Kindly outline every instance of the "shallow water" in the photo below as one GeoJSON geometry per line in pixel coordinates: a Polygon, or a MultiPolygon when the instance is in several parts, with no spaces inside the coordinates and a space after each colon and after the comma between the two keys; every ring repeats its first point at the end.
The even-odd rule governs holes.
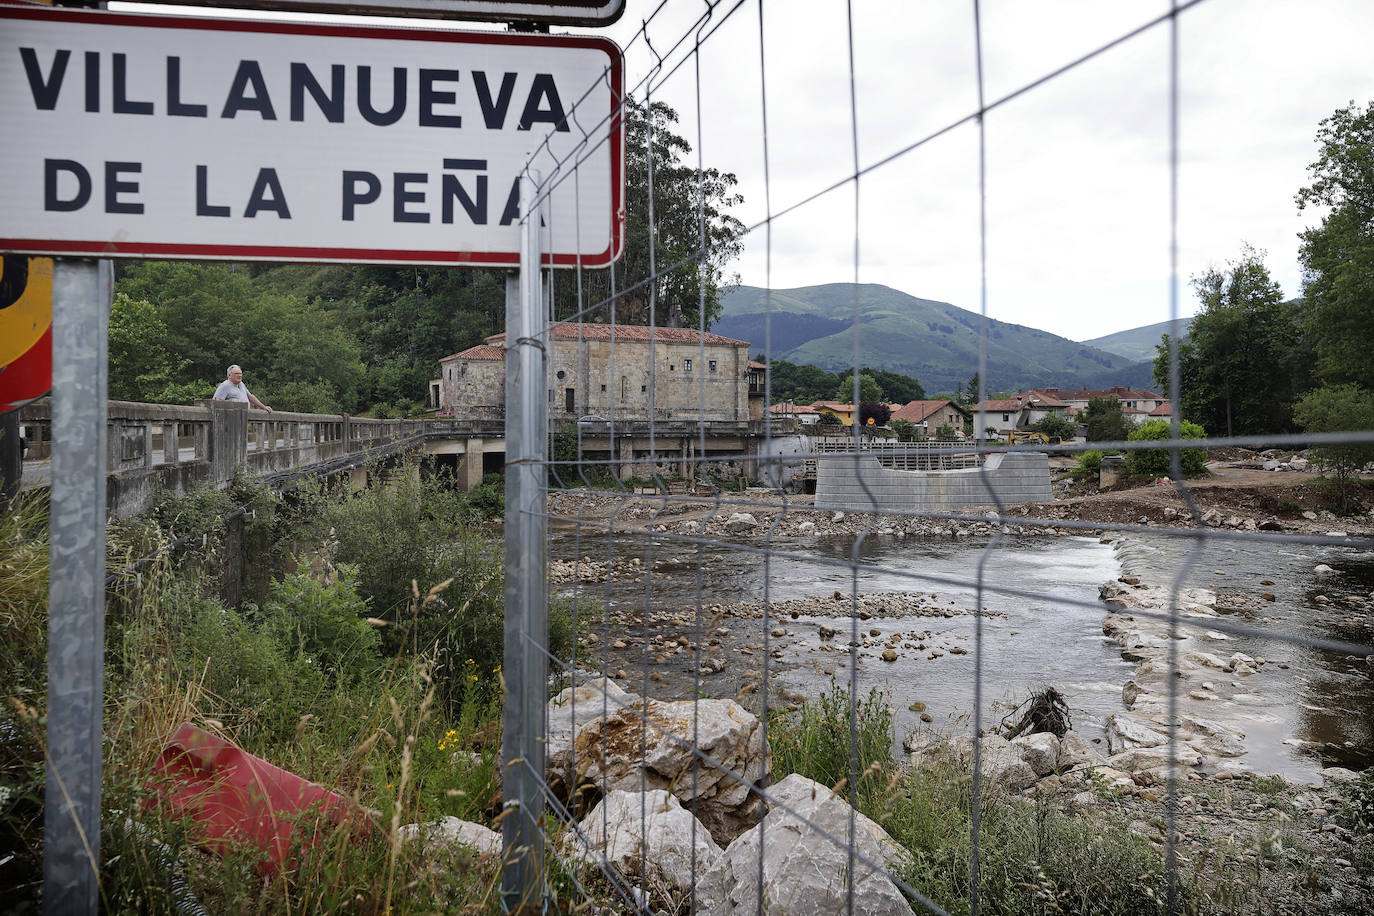
{"type": "MultiPolygon", "coordinates": [[[[936,729],[970,731],[975,684],[981,674],[983,728],[991,727],[1039,686],[1052,685],[1067,697],[1076,730],[1099,738],[1106,714],[1123,711],[1120,689],[1136,670],[1101,633],[1106,609],[1098,600],[1098,586],[1125,573],[1138,575],[1149,584],[1168,585],[1191,548],[1191,542],[1150,534],[1108,544],[1086,537],[1003,538],[989,551],[986,541],[868,536],[860,542],[856,568],[826,565],[823,560],[850,561],[855,547],[851,537],[776,541],[774,549],[803,556],[765,556],[720,544],[704,551],[678,544],[616,541],[614,557],[659,564],[651,576],[581,587],[584,595],[608,600],[613,608],[673,611],[693,622],[699,606],[768,598],[775,601],[818,595],[921,591],[957,613],[949,617],[872,618],[826,617],[727,619],[730,645],[755,651],[731,657],[726,674],[703,677],[703,693],[733,697],[745,668],[763,669],[765,632],[782,625],[788,635],[766,640],[783,655],[769,660],[772,688],[812,696],[853,676],[861,693],[875,687],[887,692],[896,711],[897,741],[921,723],[911,704],[923,703],[936,729]],[[901,648],[896,662],[881,661],[882,641],[894,631],[927,649],[901,648]],[[847,643],[872,629],[882,634],[860,649],[856,671],[849,670],[847,643]],[[985,561],[981,646],[976,642],[977,571],[985,561]],[[840,630],[826,652],[816,632],[821,624],[840,630]]],[[[1260,698],[1225,713],[1242,723],[1249,752],[1242,762],[1260,772],[1278,772],[1291,779],[1310,778],[1323,761],[1360,768],[1374,762],[1374,677],[1362,659],[1285,643],[1260,635],[1195,646],[1225,656],[1237,651],[1291,665],[1287,671],[1268,664],[1250,690],[1260,698]]],[[[1266,542],[1259,545],[1209,544],[1195,561],[1187,584],[1215,586],[1225,596],[1273,591],[1279,599],[1248,623],[1263,630],[1374,643],[1367,616],[1364,625],[1350,624],[1351,611],[1313,602],[1315,595],[1367,594],[1374,585],[1374,553],[1266,542]],[[1318,581],[1311,570],[1322,562],[1336,573],[1318,581]]],[[[647,687],[650,668],[662,679],[649,688],[654,694],[689,696],[693,681],[690,657],[654,664],[628,633],[631,647],[610,657],[610,668],[624,667],[647,687]]],[[[562,532],[554,538],[554,557],[607,559],[606,541],[562,532]]]]}

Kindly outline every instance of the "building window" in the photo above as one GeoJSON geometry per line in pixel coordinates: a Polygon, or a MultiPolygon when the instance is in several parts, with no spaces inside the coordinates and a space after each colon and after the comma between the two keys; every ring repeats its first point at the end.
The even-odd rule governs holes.
{"type": "Polygon", "coordinates": [[[621,390],[621,396],[622,400],[626,399],[628,395],[628,378],[622,375],[621,390]]]}
{"type": "Polygon", "coordinates": [[[689,372],[693,370],[693,359],[684,359],[684,371],[689,372]]]}
{"type": "Polygon", "coordinates": [[[642,385],[641,388],[641,393],[646,393],[647,391],[647,385],[642,385]]]}
{"type": "Polygon", "coordinates": [[[559,380],[563,380],[566,376],[566,372],[563,370],[558,370],[555,377],[559,380]]]}
{"type": "Polygon", "coordinates": [[[603,394],[607,391],[607,387],[604,383],[600,386],[600,390],[603,394]]]}
{"type": "Polygon", "coordinates": [[[717,360],[708,360],[708,368],[709,372],[714,373],[717,371],[717,360]]]}
{"type": "Polygon", "coordinates": [[[1009,422],[1010,418],[1009,414],[1004,413],[1003,416],[1003,422],[1009,422]]]}

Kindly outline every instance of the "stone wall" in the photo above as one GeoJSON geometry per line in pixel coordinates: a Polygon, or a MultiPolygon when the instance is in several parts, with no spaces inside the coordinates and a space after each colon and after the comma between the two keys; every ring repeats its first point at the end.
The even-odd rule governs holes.
{"type": "Polygon", "coordinates": [[[883,468],[875,458],[860,456],[823,457],[818,460],[815,506],[827,508],[862,510],[876,502],[876,511],[933,511],[969,506],[994,505],[989,486],[1005,504],[1048,501],[1052,499],[1048,455],[1036,452],[995,453],[987,457],[983,470],[969,469],[946,471],[904,471],[883,468]]]}
{"type": "MultiPolygon", "coordinates": [[[[652,375],[655,419],[688,418],[715,421],[747,421],[751,415],[748,394],[748,353],[745,347],[707,343],[704,350],[694,343],[656,342],[651,353],[648,342],[630,339],[611,341],[597,339],[580,341],[555,340],[547,370],[547,387],[550,393],[549,415],[552,420],[590,416],[648,419],[650,379],[652,375]]],[[[504,360],[452,358],[441,363],[441,406],[461,417],[472,415],[475,409],[504,404],[504,360]]]]}

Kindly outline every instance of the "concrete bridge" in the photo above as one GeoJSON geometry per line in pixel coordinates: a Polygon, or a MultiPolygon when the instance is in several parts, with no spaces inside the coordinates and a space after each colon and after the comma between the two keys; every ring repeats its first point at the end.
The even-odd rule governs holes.
{"type": "MultiPolygon", "coordinates": [[[[478,485],[486,473],[501,472],[505,463],[504,420],[498,417],[387,420],[358,417],[250,410],[245,404],[206,400],[187,406],[108,401],[107,508],[110,518],[137,515],[156,488],[182,494],[203,486],[226,487],[239,466],[273,486],[307,474],[348,475],[353,486],[365,486],[368,463],[416,449],[434,456],[441,467],[446,467],[465,491],[478,485]]],[[[690,477],[701,454],[702,425],[684,420],[648,420],[615,420],[581,424],[582,453],[617,459],[612,466],[621,477],[650,476],[656,466],[690,477]]],[[[44,398],[21,409],[20,422],[28,442],[21,480],[22,487],[47,487],[52,443],[49,436],[50,402],[44,398]]],[[[752,472],[764,424],[757,422],[706,422],[706,454],[739,456],[742,471],[752,472]]],[[[570,469],[569,484],[576,480],[575,469],[570,469]]]]}

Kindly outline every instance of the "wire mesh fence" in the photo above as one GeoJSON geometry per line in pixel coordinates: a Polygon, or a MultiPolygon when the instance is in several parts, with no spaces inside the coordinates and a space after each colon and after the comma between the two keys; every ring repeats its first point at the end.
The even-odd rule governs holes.
{"type": "MultiPolygon", "coordinates": [[[[626,91],[613,116],[626,124],[624,258],[607,270],[544,270],[542,287],[523,276],[526,315],[508,323],[505,396],[511,465],[523,482],[507,505],[507,678],[521,698],[506,707],[506,817],[507,891],[531,902],[552,894],[615,911],[742,913],[1014,910],[1117,911],[1109,873],[1133,883],[1122,911],[1193,912],[1229,867],[1195,840],[1207,797],[1192,784],[1259,772],[1316,773],[1322,760],[1358,769],[1370,763],[1371,654],[1368,521],[1293,512],[1245,488],[1251,511],[1199,495],[1223,476],[1283,472],[1237,466],[1238,449],[1315,450],[1310,464],[1374,444],[1374,430],[1196,435],[1186,422],[1190,377],[1181,373],[1180,39],[1196,1],[1109,23],[1096,41],[1024,77],[984,55],[985,13],[977,1],[966,8],[967,84],[955,100],[880,89],[867,99],[853,5],[838,4],[799,41],[773,24],[787,9],[742,2],[657,4],[625,46],[626,91]],[[1159,439],[1020,439],[1028,416],[1062,413],[1078,393],[1044,388],[992,399],[986,380],[998,374],[990,277],[998,268],[996,194],[986,178],[1000,117],[1035,120],[1042,99],[1068,78],[1141,52],[1158,75],[1158,257],[1147,281],[1168,304],[1167,396],[1129,388],[1116,397],[1149,400],[1168,426],[1159,439]],[[941,186],[941,167],[975,173],[961,216],[981,315],[971,435],[903,441],[868,427],[861,369],[883,359],[884,332],[860,286],[871,236],[893,212],[921,239],[919,196],[941,186]],[[774,394],[775,353],[798,337],[771,283],[773,253],[789,246],[851,252],[847,316],[831,331],[849,343],[850,396],[825,406],[840,429],[803,422],[816,414],[774,394]],[[712,333],[731,261],[745,245],[762,266],[753,340],[712,333]],[[847,125],[813,115],[817,156],[841,151],[830,172],[802,167],[811,151],[777,144],[806,135],[776,112],[796,93],[840,97],[847,125]],[[1055,481],[1069,465],[1115,474],[1116,454],[1144,487],[1132,499],[1082,501],[1055,481]],[[890,121],[921,125],[915,139],[893,129],[862,150],[860,123],[870,101],[890,121]],[[735,157],[755,161],[762,199],[740,200],[733,176],[714,167],[735,157]],[[1113,791],[1152,803],[1156,824],[1115,808],[1113,791]],[[1017,817],[1033,822],[1029,846],[1009,840],[1017,817]],[[1196,476],[1204,455],[1215,461],[1210,481],[1196,476]]],[[[573,218],[548,202],[582,198],[580,168],[606,115],[572,106],[566,126],[588,138],[581,150],[538,177],[526,214],[543,202],[529,246],[573,218]]]]}

